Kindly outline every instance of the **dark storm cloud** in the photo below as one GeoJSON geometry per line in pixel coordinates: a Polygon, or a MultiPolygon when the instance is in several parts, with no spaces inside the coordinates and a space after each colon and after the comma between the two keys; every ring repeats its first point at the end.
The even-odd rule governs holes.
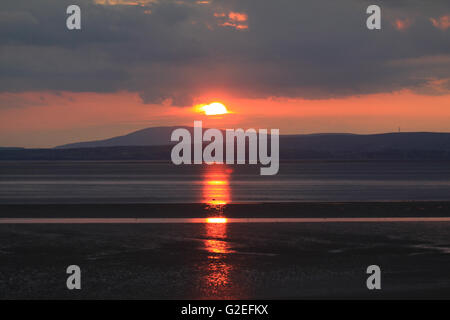
{"type": "Polygon", "coordinates": [[[319,0],[298,1],[290,0],[232,0],[213,1],[209,4],[200,4],[195,1],[142,1],[144,5],[99,5],[87,0],[75,1],[82,8],[82,31],[68,31],[65,26],[65,8],[74,1],[43,0],[39,1],[17,0],[2,0],[0,16],[0,91],[54,90],[110,92],[121,90],[137,91],[146,103],[158,103],[170,98],[174,105],[191,105],[195,96],[214,90],[251,98],[272,96],[301,97],[312,99],[395,91],[406,88],[425,94],[447,94],[450,75],[450,29],[437,29],[429,19],[450,15],[449,0],[399,0],[395,1],[319,0]],[[379,4],[382,8],[382,31],[368,31],[365,26],[365,10],[369,4],[379,4]],[[231,12],[246,13],[248,20],[236,22],[227,15],[231,12]],[[397,19],[405,22],[403,31],[394,26],[397,19]],[[238,24],[244,25],[243,29],[236,29],[238,24]]]}

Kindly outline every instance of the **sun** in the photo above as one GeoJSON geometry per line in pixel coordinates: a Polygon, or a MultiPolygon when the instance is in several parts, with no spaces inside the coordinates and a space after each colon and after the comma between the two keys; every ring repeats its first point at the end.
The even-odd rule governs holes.
{"type": "Polygon", "coordinates": [[[214,102],[207,105],[200,105],[198,108],[198,110],[205,113],[205,115],[221,115],[229,113],[229,112],[225,106],[222,103],[218,102],[214,102]]]}

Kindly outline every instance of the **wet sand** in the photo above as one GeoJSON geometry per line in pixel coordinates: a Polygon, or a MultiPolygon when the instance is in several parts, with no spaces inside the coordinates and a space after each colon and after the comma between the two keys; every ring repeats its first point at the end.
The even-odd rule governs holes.
{"type": "MultiPolygon", "coordinates": [[[[21,298],[40,299],[47,298],[71,298],[178,299],[247,299],[362,298],[450,298],[450,222],[415,222],[243,223],[106,224],[0,224],[0,299],[21,298]],[[382,273],[382,291],[369,291],[366,287],[366,267],[373,264],[380,265],[382,273]],[[66,267],[72,264],[80,265],[82,272],[82,289],[78,291],[66,290],[66,267]]],[[[449,216],[449,202],[406,203],[326,203],[227,205],[220,213],[228,217],[250,217],[255,215],[269,217],[442,217],[449,216]]],[[[166,205],[102,206],[17,206],[7,213],[2,205],[1,217],[47,217],[159,217],[158,212],[180,217],[198,217],[208,212],[212,216],[218,213],[204,205],[166,205]]]]}

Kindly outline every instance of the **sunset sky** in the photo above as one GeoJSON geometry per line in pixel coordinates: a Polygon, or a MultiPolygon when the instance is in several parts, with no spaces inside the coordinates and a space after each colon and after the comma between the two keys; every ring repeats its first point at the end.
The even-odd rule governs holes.
{"type": "Polygon", "coordinates": [[[204,120],[204,127],[237,128],[279,128],[281,134],[331,132],[375,133],[398,131],[450,131],[450,5],[448,0],[401,0],[395,1],[325,0],[212,0],[208,1],[168,0],[70,0],[1,0],[0,8],[0,146],[49,147],[67,143],[106,138],[153,126],[193,125],[193,120],[204,120]],[[66,27],[66,7],[71,4],[79,4],[82,12],[82,30],[69,31],[66,27]],[[382,7],[382,29],[371,31],[366,28],[366,7],[376,3],[382,7]],[[222,102],[231,113],[212,117],[199,113],[195,105],[222,102]]]}

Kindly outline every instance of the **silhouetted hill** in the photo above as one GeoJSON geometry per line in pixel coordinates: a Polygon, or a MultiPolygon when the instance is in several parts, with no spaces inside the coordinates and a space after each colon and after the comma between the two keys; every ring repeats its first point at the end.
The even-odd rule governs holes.
{"type": "MultiPolygon", "coordinates": [[[[338,134],[280,135],[280,159],[347,159],[366,160],[375,159],[422,160],[427,159],[450,160],[450,133],[438,133],[415,132],[411,133],[392,133],[367,135],[349,134],[338,134]]],[[[170,160],[170,153],[171,149],[170,138],[172,131],[179,127],[160,127],[141,130],[127,135],[104,140],[78,143],[61,146],[53,149],[0,149],[0,160],[170,160]]],[[[186,128],[192,132],[193,128],[186,128]]]]}
{"type": "MultiPolygon", "coordinates": [[[[279,138],[285,148],[297,148],[331,152],[338,151],[376,151],[389,149],[410,150],[416,149],[423,150],[450,150],[450,133],[410,132],[412,133],[391,133],[366,135],[335,133],[329,133],[298,135],[283,135],[279,138]]],[[[176,129],[181,127],[156,127],[143,129],[126,135],[101,140],[73,143],[55,147],[60,149],[75,148],[108,147],[133,146],[160,146],[173,144],[170,140],[171,133],[176,129]]],[[[182,127],[187,129],[193,134],[193,127],[182,127]]]]}
{"type": "MultiPolygon", "coordinates": [[[[171,144],[170,139],[171,133],[176,129],[180,127],[153,127],[136,131],[126,135],[114,137],[108,139],[74,143],[58,146],[55,148],[79,148],[102,147],[132,146],[154,146],[171,144]]],[[[181,127],[190,130],[192,135],[192,128],[188,127],[181,127]]]]}

